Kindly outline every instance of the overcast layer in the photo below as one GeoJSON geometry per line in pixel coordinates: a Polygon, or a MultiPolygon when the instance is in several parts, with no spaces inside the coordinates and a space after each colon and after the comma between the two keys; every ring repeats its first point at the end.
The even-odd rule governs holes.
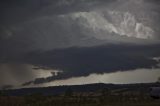
{"type": "Polygon", "coordinates": [[[47,83],[57,80],[68,79],[72,77],[76,77],[87,76],[93,73],[112,73],[120,70],[125,71],[146,68],[144,69],[158,68],[159,61],[154,60],[155,57],[160,57],[160,8],[160,0],[33,0],[13,0],[1,0],[0,3],[0,51],[0,86],[9,84],[13,85],[20,84],[25,85],[47,83]],[[55,70],[61,72],[57,75],[53,74],[55,70]]]}

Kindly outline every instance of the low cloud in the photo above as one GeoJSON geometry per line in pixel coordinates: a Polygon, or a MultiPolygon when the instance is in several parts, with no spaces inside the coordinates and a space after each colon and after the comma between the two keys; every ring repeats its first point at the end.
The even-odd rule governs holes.
{"type": "Polygon", "coordinates": [[[73,77],[86,76],[90,75],[92,73],[113,73],[121,70],[122,71],[132,70],[141,68],[152,69],[153,67],[157,67],[157,65],[159,62],[153,59],[152,58],[152,57],[159,56],[160,51],[158,50],[157,49],[158,45],[152,46],[135,46],[114,45],[110,46],[106,46],[83,48],[77,48],[63,49],[57,50],[41,53],[33,53],[28,55],[32,57],[28,57],[27,55],[27,59],[28,63],[37,65],[38,66],[43,66],[48,67],[59,70],[63,70],[64,71],[57,76],[52,76],[39,78],[32,82],[35,84],[45,83],[57,80],[66,79],[73,77]]]}

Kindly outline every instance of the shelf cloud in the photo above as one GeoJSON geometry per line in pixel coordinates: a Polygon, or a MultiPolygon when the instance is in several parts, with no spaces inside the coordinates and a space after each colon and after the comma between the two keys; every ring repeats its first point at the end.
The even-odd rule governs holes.
{"type": "Polygon", "coordinates": [[[119,71],[133,70],[141,68],[148,68],[157,67],[158,62],[150,58],[160,57],[160,17],[160,2],[157,0],[44,0],[15,0],[14,2],[11,0],[0,0],[0,13],[2,17],[0,17],[0,77],[6,75],[7,77],[1,78],[0,85],[8,84],[8,80],[6,78],[12,76],[14,80],[9,83],[15,85],[23,82],[32,81],[37,81],[36,79],[41,82],[48,82],[61,79],[65,79],[75,77],[87,76],[93,73],[113,73],[119,71]],[[43,70],[44,74],[44,77],[36,74],[30,66],[35,66],[40,67],[41,71],[45,68],[53,70],[64,71],[57,76],[51,76],[53,75],[52,71],[43,70]]]}

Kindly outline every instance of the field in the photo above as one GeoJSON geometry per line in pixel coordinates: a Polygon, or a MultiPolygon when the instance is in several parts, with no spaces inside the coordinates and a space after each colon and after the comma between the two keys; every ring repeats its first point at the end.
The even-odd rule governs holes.
{"type": "Polygon", "coordinates": [[[9,96],[1,95],[0,98],[0,106],[160,106],[160,99],[154,99],[150,97],[148,93],[146,93],[139,91],[133,91],[126,89],[120,89],[112,90],[104,89],[93,92],[74,92],[70,89],[69,89],[64,93],[59,95],[45,96],[41,94],[35,94],[23,96],[9,96]]]}

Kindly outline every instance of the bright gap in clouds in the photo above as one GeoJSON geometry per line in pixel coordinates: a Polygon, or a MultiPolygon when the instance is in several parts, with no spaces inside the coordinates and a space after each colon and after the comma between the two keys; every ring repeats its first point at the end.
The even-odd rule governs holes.
{"type": "Polygon", "coordinates": [[[156,82],[157,80],[160,76],[160,68],[154,69],[154,68],[152,69],[140,69],[125,71],[121,71],[113,73],[96,74],[90,74],[89,76],[85,77],[75,77],[64,80],[59,80],[43,84],[35,85],[31,85],[34,86],[51,86],[68,85],[77,85],[93,83],[105,83],[122,84],[139,83],[145,83],[156,82]]]}

